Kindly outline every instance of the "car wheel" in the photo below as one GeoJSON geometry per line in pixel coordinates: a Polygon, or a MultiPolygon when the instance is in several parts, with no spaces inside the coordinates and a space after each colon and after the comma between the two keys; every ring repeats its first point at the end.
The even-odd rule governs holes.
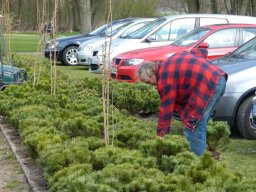
{"type": "Polygon", "coordinates": [[[243,136],[248,139],[256,139],[256,128],[254,125],[253,127],[252,120],[251,110],[252,104],[252,98],[255,96],[250,96],[243,101],[239,107],[236,118],[237,127],[240,132],[242,135],[243,136]]]}
{"type": "Polygon", "coordinates": [[[74,65],[73,66],[78,64],[77,55],[76,55],[78,47],[76,46],[70,46],[66,48],[63,52],[63,59],[62,57],[63,64],[68,65],[72,65],[70,66],[74,65]]]}

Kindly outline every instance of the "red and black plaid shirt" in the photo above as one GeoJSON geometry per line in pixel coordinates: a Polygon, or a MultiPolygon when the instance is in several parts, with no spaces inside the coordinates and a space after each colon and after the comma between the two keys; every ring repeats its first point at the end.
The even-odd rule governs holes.
{"type": "Polygon", "coordinates": [[[161,105],[159,115],[157,131],[157,136],[163,136],[170,132],[170,126],[174,109],[178,112],[182,121],[187,128],[194,130],[201,117],[204,110],[214,93],[215,88],[221,76],[226,76],[228,75],[216,66],[212,64],[206,59],[207,55],[207,49],[194,49],[189,52],[180,52],[173,55],[163,62],[156,65],[157,87],[161,100],[161,105]]]}

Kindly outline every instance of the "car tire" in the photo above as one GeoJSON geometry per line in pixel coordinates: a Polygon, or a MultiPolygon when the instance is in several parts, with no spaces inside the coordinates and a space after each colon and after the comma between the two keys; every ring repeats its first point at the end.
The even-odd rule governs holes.
{"type": "Polygon", "coordinates": [[[253,127],[252,122],[251,124],[250,113],[251,115],[252,98],[255,96],[251,96],[247,98],[240,104],[236,117],[236,122],[238,130],[239,130],[243,137],[244,137],[247,139],[256,139],[256,127],[253,127]]]}
{"type": "Polygon", "coordinates": [[[78,47],[76,46],[70,46],[68,47],[63,51],[62,62],[64,65],[74,66],[78,64],[77,56],[76,55],[78,47]]]}

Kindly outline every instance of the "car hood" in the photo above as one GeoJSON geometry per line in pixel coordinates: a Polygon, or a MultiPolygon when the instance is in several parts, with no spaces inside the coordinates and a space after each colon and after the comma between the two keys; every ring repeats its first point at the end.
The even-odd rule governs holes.
{"type": "Polygon", "coordinates": [[[112,47],[128,44],[135,44],[141,42],[141,39],[114,39],[111,44],[111,46],[114,46],[112,47]]]}
{"type": "Polygon", "coordinates": [[[82,34],[78,35],[70,36],[58,38],[57,41],[60,42],[64,41],[73,40],[86,39],[84,38],[88,39],[86,38],[90,39],[91,37],[95,37],[95,35],[85,34],[82,34]]]}
{"type": "MultiPolygon", "coordinates": [[[[142,41],[139,39],[113,39],[113,41],[111,43],[111,47],[110,49],[115,53],[113,53],[114,55],[122,53],[128,51],[133,50],[137,48],[138,49],[146,46],[144,44],[140,43],[142,41]]],[[[100,52],[99,55],[102,55],[102,45],[98,45],[93,48],[93,51],[98,51],[100,52]]]]}
{"type": "Polygon", "coordinates": [[[243,71],[243,70],[247,70],[251,68],[256,67],[256,60],[250,60],[240,59],[240,61],[234,62],[236,61],[230,62],[229,63],[226,59],[225,61],[227,62],[217,63],[216,65],[218,66],[224,71],[228,74],[232,74],[243,71]]]}
{"type": "Polygon", "coordinates": [[[185,47],[170,45],[166,45],[168,46],[163,46],[147,48],[131,51],[120,54],[115,57],[117,58],[124,59],[128,59],[137,58],[146,60],[151,61],[162,61],[170,56],[176,52],[183,51],[187,51],[188,49],[189,48],[185,47]]]}
{"type": "Polygon", "coordinates": [[[99,37],[95,38],[97,37],[90,39],[89,39],[81,44],[80,47],[82,49],[87,46],[89,45],[94,48],[95,47],[97,47],[101,45],[106,41],[107,42],[109,42],[109,38],[99,37]]]}

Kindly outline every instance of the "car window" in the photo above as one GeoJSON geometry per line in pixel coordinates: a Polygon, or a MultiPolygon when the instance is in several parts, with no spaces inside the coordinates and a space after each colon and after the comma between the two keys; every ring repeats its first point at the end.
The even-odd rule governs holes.
{"type": "Polygon", "coordinates": [[[124,37],[126,38],[137,39],[142,39],[144,37],[153,30],[167,20],[165,19],[167,18],[161,18],[157,19],[145,25],[132,33],[128,36],[124,37]]]}
{"type": "Polygon", "coordinates": [[[172,41],[181,36],[194,29],[195,25],[195,18],[186,18],[182,19],[179,19],[172,21],[168,23],[162,27],[152,35],[156,41],[166,41],[170,40],[172,41]]]}
{"type": "Polygon", "coordinates": [[[212,34],[203,41],[206,42],[209,44],[209,48],[217,48],[230,47],[234,47],[235,45],[236,29],[232,28],[233,29],[224,29],[216,32],[212,34]]]}
{"type": "Polygon", "coordinates": [[[219,18],[200,18],[200,26],[208,25],[217,24],[222,24],[227,23],[229,22],[225,19],[219,18]]]}
{"type": "Polygon", "coordinates": [[[252,39],[246,43],[241,46],[229,55],[231,56],[229,57],[241,58],[252,59],[256,59],[256,37],[252,39]]]}
{"type": "Polygon", "coordinates": [[[104,37],[109,37],[116,34],[118,32],[125,27],[131,24],[131,22],[127,23],[119,23],[113,24],[108,26],[105,32],[104,32],[99,36],[104,37]]]}
{"type": "Polygon", "coordinates": [[[211,30],[207,28],[200,28],[198,29],[192,30],[192,31],[186,34],[175,40],[172,44],[174,45],[183,46],[187,46],[196,42],[201,38],[207,33],[211,30]]]}
{"type": "Polygon", "coordinates": [[[248,41],[254,37],[255,37],[256,33],[256,29],[252,28],[243,28],[242,31],[242,40],[243,38],[242,43],[243,44],[248,41]]]}
{"type": "Polygon", "coordinates": [[[130,34],[138,29],[142,27],[151,21],[144,21],[146,22],[142,22],[134,25],[128,29],[123,32],[120,36],[122,38],[130,34]]]}
{"type": "Polygon", "coordinates": [[[105,24],[97,28],[93,31],[88,34],[95,35],[99,34],[104,31],[105,31],[105,29],[107,25],[108,24],[105,24]]]}

